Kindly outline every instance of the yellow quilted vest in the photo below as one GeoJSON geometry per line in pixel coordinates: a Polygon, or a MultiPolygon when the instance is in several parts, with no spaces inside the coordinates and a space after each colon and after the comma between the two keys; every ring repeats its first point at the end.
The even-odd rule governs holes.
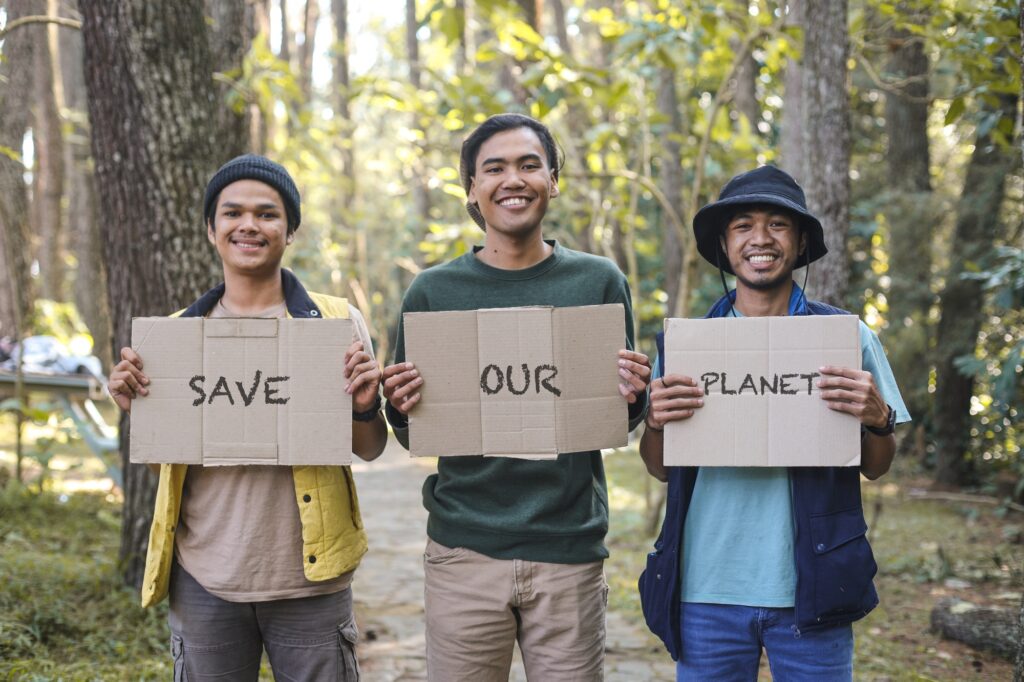
{"type": "MultiPolygon", "coordinates": [[[[306,578],[312,581],[321,581],[335,578],[356,568],[367,549],[367,540],[362,524],[353,476],[349,466],[295,466],[293,470],[295,494],[302,528],[303,556],[296,559],[302,561],[306,578]]],[[[174,547],[174,535],[180,512],[182,493],[188,464],[163,464],[160,468],[160,476],[149,540],[141,599],[143,608],[159,603],[167,594],[174,547]]],[[[309,296],[315,303],[325,318],[349,318],[348,300],[309,292],[309,296]]]]}

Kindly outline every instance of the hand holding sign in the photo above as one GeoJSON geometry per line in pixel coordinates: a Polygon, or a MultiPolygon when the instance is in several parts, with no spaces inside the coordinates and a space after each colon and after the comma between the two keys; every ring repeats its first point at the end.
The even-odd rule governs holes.
{"type": "Polygon", "coordinates": [[[651,369],[648,357],[644,354],[623,349],[618,352],[618,361],[620,381],[619,390],[628,403],[632,404],[636,402],[639,394],[646,390],[651,377],[651,369]]]}
{"type": "Polygon", "coordinates": [[[693,378],[679,374],[669,374],[652,382],[650,401],[646,423],[651,430],[662,431],[668,422],[687,419],[693,416],[694,410],[703,406],[703,390],[693,378]]]}
{"type": "Polygon", "coordinates": [[[864,425],[880,429],[885,427],[888,421],[889,408],[880,393],[870,372],[863,370],[832,366],[824,366],[819,371],[822,377],[818,382],[821,397],[832,410],[852,414],[864,425]]]}
{"type": "Polygon", "coordinates": [[[409,411],[417,404],[421,397],[420,390],[424,381],[412,362],[405,362],[386,367],[383,372],[384,386],[383,392],[385,399],[389,401],[394,408],[404,415],[408,415],[409,411]]]}
{"type": "Polygon", "coordinates": [[[348,382],[345,391],[352,396],[352,407],[354,412],[364,412],[373,408],[376,403],[377,394],[381,378],[381,371],[376,361],[364,350],[362,341],[356,340],[347,350],[344,357],[345,367],[344,374],[348,382]]]}
{"type": "Polygon", "coordinates": [[[149,379],[142,371],[143,365],[141,357],[129,347],[123,347],[121,351],[121,361],[114,366],[108,379],[108,391],[115,402],[121,409],[127,412],[131,412],[131,401],[138,395],[148,395],[148,390],[145,386],[149,384],[149,379]]]}

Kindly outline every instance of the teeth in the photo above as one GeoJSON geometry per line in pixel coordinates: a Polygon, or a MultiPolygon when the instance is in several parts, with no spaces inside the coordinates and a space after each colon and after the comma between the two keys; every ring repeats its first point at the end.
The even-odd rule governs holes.
{"type": "Polygon", "coordinates": [[[502,200],[498,204],[504,207],[505,206],[517,206],[524,205],[528,202],[525,198],[515,197],[502,200]]]}
{"type": "Polygon", "coordinates": [[[773,255],[754,255],[749,258],[750,262],[755,263],[767,263],[772,262],[777,258],[773,255]]]}

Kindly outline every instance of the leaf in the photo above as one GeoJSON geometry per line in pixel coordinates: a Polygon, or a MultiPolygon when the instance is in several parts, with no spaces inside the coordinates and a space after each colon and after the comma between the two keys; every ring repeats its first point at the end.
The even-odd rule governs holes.
{"type": "Polygon", "coordinates": [[[956,122],[962,115],[965,109],[965,103],[963,97],[955,98],[947,111],[944,121],[944,125],[950,125],[956,122]]]}

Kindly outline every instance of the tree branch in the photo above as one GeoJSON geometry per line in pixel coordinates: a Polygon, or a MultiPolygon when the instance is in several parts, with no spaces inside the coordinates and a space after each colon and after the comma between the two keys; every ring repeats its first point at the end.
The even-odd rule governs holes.
{"type": "Polygon", "coordinates": [[[3,29],[0,29],[0,39],[2,39],[8,34],[15,29],[28,24],[51,23],[68,28],[77,29],[81,28],[81,21],[69,18],[45,16],[41,15],[32,15],[16,19],[7,23],[3,29]]]}

